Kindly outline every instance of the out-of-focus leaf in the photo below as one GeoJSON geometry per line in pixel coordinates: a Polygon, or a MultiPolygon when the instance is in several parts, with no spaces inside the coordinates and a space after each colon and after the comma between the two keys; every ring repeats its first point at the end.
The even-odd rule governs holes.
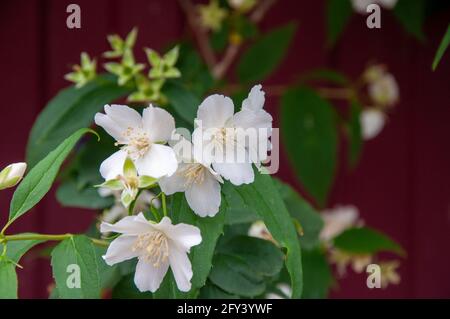
{"type": "Polygon", "coordinates": [[[425,18],[425,0],[399,0],[394,9],[394,13],[397,18],[407,32],[412,35],[420,41],[425,41],[425,36],[423,30],[423,26],[425,18]]]}
{"type": "Polygon", "coordinates": [[[333,46],[336,42],[344,30],[353,12],[350,1],[344,0],[328,0],[327,3],[326,13],[327,23],[327,42],[329,46],[333,46]]]}
{"type": "Polygon", "coordinates": [[[443,37],[440,44],[435,56],[432,67],[433,70],[437,70],[436,69],[439,63],[447,49],[450,44],[450,23],[446,31],[446,32],[443,37]]]}
{"type": "Polygon", "coordinates": [[[361,106],[357,101],[353,101],[351,105],[350,112],[350,117],[347,128],[348,132],[349,143],[348,148],[349,153],[348,155],[351,168],[356,166],[360,158],[363,146],[362,130],[361,125],[360,117],[361,113],[361,106]]]}
{"type": "Polygon", "coordinates": [[[304,275],[304,288],[302,297],[305,299],[309,299],[326,298],[334,280],[331,270],[324,253],[318,249],[312,250],[303,250],[302,259],[302,264],[304,275]]]}
{"type": "Polygon", "coordinates": [[[325,205],[329,191],[333,182],[336,167],[337,139],[336,116],[335,112],[331,104],[311,90],[307,88],[298,88],[287,91],[282,99],[282,136],[286,146],[290,160],[301,182],[321,206],[325,205]]]}

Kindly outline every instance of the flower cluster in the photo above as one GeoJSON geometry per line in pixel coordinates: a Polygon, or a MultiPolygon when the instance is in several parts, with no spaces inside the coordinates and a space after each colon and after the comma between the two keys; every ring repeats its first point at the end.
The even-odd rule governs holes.
{"type": "Polygon", "coordinates": [[[113,225],[104,221],[100,227],[102,233],[113,232],[122,234],[111,243],[104,258],[107,264],[111,265],[129,259],[137,257],[139,261],[136,269],[135,282],[140,291],[157,290],[170,265],[179,289],[183,291],[190,290],[190,280],[192,276],[192,267],[187,254],[192,246],[198,245],[201,241],[201,234],[197,227],[184,224],[173,225],[167,213],[163,198],[164,219],[147,220],[141,211],[136,211],[136,203],[141,193],[152,187],[160,186],[162,196],[184,191],[187,202],[195,214],[201,217],[213,216],[218,213],[221,202],[221,183],[228,179],[234,185],[248,184],[254,181],[253,163],[258,168],[267,158],[272,126],[272,116],[264,110],[265,97],[261,85],[254,86],[248,96],[243,102],[241,110],[235,113],[232,99],[222,95],[213,95],[206,98],[200,105],[198,109],[192,141],[176,133],[174,117],[164,109],[151,105],[143,110],[142,115],[134,109],[124,105],[105,105],[104,112],[95,114],[95,122],[114,138],[119,149],[100,165],[100,174],[105,180],[101,187],[120,194],[120,201],[125,208],[131,208],[126,216],[113,225]],[[255,133],[253,141],[247,134],[255,133]]]}

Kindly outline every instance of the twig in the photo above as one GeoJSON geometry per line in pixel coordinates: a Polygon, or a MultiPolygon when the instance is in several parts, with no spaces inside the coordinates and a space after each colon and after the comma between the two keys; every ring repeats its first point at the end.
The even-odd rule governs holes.
{"type": "MultiPolygon", "coordinates": [[[[226,50],[225,54],[220,62],[216,64],[212,71],[213,76],[217,79],[222,79],[225,75],[235,59],[238,53],[241,46],[240,44],[230,44],[226,50]]],[[[268,10],[277,0],[263,0],[257,8],[252,13],[249,18],[255,24],[261,21],[264,16],[268,10]]]]}
{"type": "Polygon", "coordinates": [[[188,22],[197,40],[198,45],[200,52],[208,67],[212,70],[216,64],[216,58],[214,52],[209,43],[208,35],[204,27],[199,23],[199,19],[194,6],[190,0],[178,0],[181,6],[187,17],[188,22]]]}

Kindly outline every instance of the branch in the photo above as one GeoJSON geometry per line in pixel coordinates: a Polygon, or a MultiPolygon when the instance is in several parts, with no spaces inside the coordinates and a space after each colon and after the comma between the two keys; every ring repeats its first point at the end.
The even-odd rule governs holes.
{"type": "MultiPolygon", "coordinates": [[[[221,61],[217,64],[215,66],[212,70],[213,76],[217,79],[221,79],[223,78],[234,61],[239,51],[241,44],[230,44],[227,49],[221,61]]],[[[263,0],[257,8],[253,12],[249,18],[251,22],[256,23],[260,22],[267,12],[270,7],[277,1],[275,0],[263,0]]]]}
{"type": "Polygon", "coordinates": [[[199,23],[199,19],[194,6],[190,0],[179,0],[179,3],[185,13],[187,17],[188,22],[196,38],[199,50],[208,67],[209,67],[212,71],[217,62],[214,52],[209,43],[208,35],[204,27],[199,23]]]}

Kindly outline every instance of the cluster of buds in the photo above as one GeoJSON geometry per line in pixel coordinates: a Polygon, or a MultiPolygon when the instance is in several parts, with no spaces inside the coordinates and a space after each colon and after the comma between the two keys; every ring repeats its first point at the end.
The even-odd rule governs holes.
{"type": "MultiPolygon", "coordinates": [[[[135,28],[123,39],[118,35],[109,35],[107,39],[111,46],[111,50],[103,53],[103,57],[109,59],[120,59],[120,62],[108,62],[103,65],[106,71],[117,76],[118,86],[130,85],[135,87],[136,91],[132,92],[128,97],[128,101],[133,102],[155,102],[163,104],[167,100],[162,93],[163,86],[167,79],[180,77],[181,73],[175,66],[177,62],[179,54],[179,48],[175,47],[161,57],[156,51],[146,48],[145,50],[150,68],[148,75],[141,73],[146,69],[146,64],[142,63],[137,63],[134,56],[133,50],[137,37],[137,29],[135,28]]],[[[74,71],[66,75],[65,79],[75,83],[76,88],[81,88],[96,77],[96,59],[91,60],[88,54],[84,52],[81,55],[81,63],[73,67],[74,71]]]]}

